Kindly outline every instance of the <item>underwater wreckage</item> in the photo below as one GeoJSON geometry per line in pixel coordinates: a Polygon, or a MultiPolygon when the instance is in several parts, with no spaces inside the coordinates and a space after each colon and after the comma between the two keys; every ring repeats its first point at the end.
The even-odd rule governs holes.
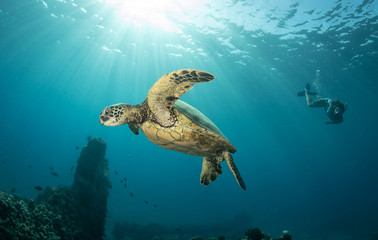
{"type": "Polygon", "coordinates": [[[32,240],[47,239],[51,240],[66,239],[94,240],[99,239],[103,239],[105,230],[106,207],[110,184],[108,173],[108,163],[105,157],[106,145],[105,141],[99,138],[88,138],[88,143],[82,150],[78,160],[73,185],[69,187],[62,186],[50,188],[50,187],[45,188],[38,196],[36,201],[21,198],[4,192],[0,192],[0,239],[25,239],[32,240]]]}

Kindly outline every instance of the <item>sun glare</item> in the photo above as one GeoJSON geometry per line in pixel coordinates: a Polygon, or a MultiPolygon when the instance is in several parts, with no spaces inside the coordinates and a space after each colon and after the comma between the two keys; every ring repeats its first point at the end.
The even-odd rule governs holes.
{"type": "Polygon", "coordinates": [[[138,26],[150,26],[157,27],[163,30],[173,32],[181,32],[178,21],[187,21],[192,13],[198,12],[199,8],[203,5],[200,0],[99,0],[113,7],[117,13],[127,22],[133,23],[138,26]]]}

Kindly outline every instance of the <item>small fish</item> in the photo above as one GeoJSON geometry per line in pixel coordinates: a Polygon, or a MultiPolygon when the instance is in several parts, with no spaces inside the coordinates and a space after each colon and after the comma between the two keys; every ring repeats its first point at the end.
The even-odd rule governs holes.
{"type": "Polygon", "coordinates": [[[120,182],[123,183],[123,180],[121,178],[120,182]]]}
{"type": "Polygon", "coordinates": [[[110,183],[109,188],[110,189],[112,189],[112,185],[110,183]]]}
{"type": "Polygon", "coordinates": [[[59,176],[57,172],[51,172],[51,175],[55,176],[53,177],[58,177],[59,176]]]}
{"type": "Polygon", "coordinates": [[[79,146],[76,146],[75,149],[78,150],[79,148],[79,146]]]}
{"type": "Polygon", "coordinates": [[[134,197],[134,194],[132,193],[129,194],[131,195],[129,196],[134,197]]]}
{"type": "Polygon", "coordinates": [[[28,165],[29,168],[32,168],[32,165],[28,165]]]}
{"type": "Polygon", "coordinates": [[[152,205],[154,206],[152,207],[157,208],[157,205],[155,204],[152,205]]]}
{"type": "Polygon", "coordinates": [[[54,168],[50,166],[49,168],[52,172],[54,169],[54,168]]]}
{"type": "Polygon", "coordinates": [[[72,166],[70,170],[72,172],[74,170],[75,166],[72,166]]]}
{"type": "Polygon", "coordinates": [[[126,183],[127,181],[126,177],[125,176],[123,179],[126,183]]]}
{"type": "Polygon", "coordinates": [[[127,184],[124,183],[123,186],[124,184],[124,188],[127,188],[127,184]]]}
{"type": "Polygon", "coordinates": [[[11,189],[11,193],[13,193],[17,190],[14,188],[13,188],[11,189]]]}
{"type": "Polygon", "coordinates": [[[2,160],[2,164],[5,164],[7,162],[4,160],[2,160]]]}
{"type": "Polygon", "coordinates": [[[180,228],[176,228],[175,231],[180,232],[182,230],[180,228]]]}
{"type": "Polygon", "coordinates": [[[145,201],[146,206],[148,203],[148,201],[145,201]]]}
{"type": "Polygon", "coordinates": [[[114,172],[117,176],[118,175],[118,171],[116,170],[114,170],[114,172]]]}
{"type": "Polygon", "coordinates": [[[34,189],[38,191],[41,191],[43,188],[40,186],[35,186],[34,189]]]}

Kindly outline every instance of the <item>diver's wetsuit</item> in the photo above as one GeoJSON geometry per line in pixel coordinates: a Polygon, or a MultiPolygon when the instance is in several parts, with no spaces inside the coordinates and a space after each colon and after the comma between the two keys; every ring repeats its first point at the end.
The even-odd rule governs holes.
{"type": "MultiPolygon", "coordinates": [[[[326,108],[325,109],[327,115],[333,123],[339,123],[343,122],[343,115],[341,114],[336,114],[335,111],[339,104],[334,100],[328,99],[327,103],[328,107],[326,108]]],[[[345,110],[341,111],[344,112],[344,111],[345,110]]]]}
{"type": "Polygon", "coordinates": [[[342,109],[336,109],[339,108],[341,103],[337,100],[333,100],[329,98],[321,98],[314,101],[313,102],[311,96],[307,95],[306,94],[307,102],[309,107],[314,107],[316,108],[323,107],[327,115],[330,119],[333,122],[326,122],[329,123],[334,123],[334,124],[343,122],[343,115],[342,115],[345,110],[342,106],[342,109]]]}

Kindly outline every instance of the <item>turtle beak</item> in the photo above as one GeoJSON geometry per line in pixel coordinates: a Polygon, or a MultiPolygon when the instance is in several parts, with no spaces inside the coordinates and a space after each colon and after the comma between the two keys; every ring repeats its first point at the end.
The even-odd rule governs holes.
{"type": "Polygon", "coordinates": [[[109,118],[106,113],[109,112],[109,107],[105,107],[101,113],[99,117],[99,118],[101,125],[105,125],[104,124],[108,119],[109,121],[109,118]]]}

